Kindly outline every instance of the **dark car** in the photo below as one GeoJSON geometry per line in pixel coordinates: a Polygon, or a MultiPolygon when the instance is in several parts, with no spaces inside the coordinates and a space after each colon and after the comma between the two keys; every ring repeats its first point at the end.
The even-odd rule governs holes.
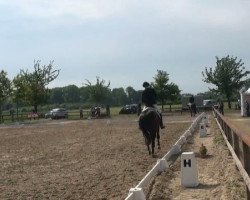
{"type": "Polygon", "coordinates": [[[56,108],[54,109],[53,109],[49,112],[45,114],[45,118],[57,119],[62,118],[68,118],[68,111],[66,109],[62,108],[56,108]]]}
{"type": "Polygon", "coordinates": [[[206,99],[208,100],[203,100],[203,106],[204,110],[211,110],[212,108],[216,103],[216,101],[212,99],[206,99]]]}
{"type": "Polygon", "coordinates": [[[122,108],[119,113],[120,114],[133,114],[137,113],[138,106],[136,105],[138,104],[129,104],[131,105],[127,105],[123,107],[122,108]]]}

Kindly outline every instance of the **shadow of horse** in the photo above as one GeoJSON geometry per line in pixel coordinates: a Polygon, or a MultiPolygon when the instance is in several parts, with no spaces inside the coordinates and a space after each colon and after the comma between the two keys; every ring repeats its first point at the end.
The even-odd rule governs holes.
{"type": "Polygon", "coordinates": [[[161,120],[159,115],[155,109],[153,108],[148,108],[140,114],[139,119],[139,127],[141,130],[143,134],[145,141],[145,143],[148,149],[149,155],[153,154],[152,155],[154,158],[155,139],[157,136],[158,145],[158,149],[160,149],[160,137],[159,133],[160,121],[161,120]]]}

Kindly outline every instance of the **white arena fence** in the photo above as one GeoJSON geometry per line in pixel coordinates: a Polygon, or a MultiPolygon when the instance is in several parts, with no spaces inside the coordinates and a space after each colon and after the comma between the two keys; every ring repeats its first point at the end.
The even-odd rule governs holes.
{"type": "Polygon", "coordinates": [[[206,115],[204,112],[198,116],[192,123],[190,126],[171,148],[167,154],[162,157],[162,158],[157,160],[157,162],[153,167],[140,182],[136,186],[136,187],[130,189],[128,195],[125,200],[147,200],[143,191],[143,187],[147,186],[150,182],[153,177],[162,172],[167,170],[170,166],[169,159],[174,155],[180,154],[182,145],[186,143],[187,141],[187,137],[192,135],[201,121],[204,119],[202,118],[206,119],[206,115]]]}

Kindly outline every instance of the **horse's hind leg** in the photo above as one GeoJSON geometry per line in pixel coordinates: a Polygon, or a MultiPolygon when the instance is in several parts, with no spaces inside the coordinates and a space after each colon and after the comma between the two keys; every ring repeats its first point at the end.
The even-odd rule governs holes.
{"type": "Polygon", "coordinates": [[[152,153],[150,147],[150,145],[147,145],[149,154],[150,156],[152,153]]]}
{"type": "Polygon", "coordinates": [[[158,149],[161,149],[160,142],[160,136],[158,131],[157,134],[157,139],[158,149]]]}
{"type": "Polygon", "coordinates": [[[149,155],[153,154],[152,153],[152,151],[150,147],[151,141],[152,143],[150,136],[148,132],[143,132],[144,140],[145,138],[145,143],[148,149],[149,155]]]}
{"type": "Polygon", "coordinates": [[[154,155],[155,142],[155,139],[153,139],[152,142],[152,155],[154,155]]]}

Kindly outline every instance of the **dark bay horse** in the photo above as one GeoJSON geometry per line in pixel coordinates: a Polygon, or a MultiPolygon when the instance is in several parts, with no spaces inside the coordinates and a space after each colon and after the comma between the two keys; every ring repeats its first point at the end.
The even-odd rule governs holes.
{"type": "Polygon", "coordinates": [[[160,137],[159,133],[160,121],[161,120],[159,115],[157,111],[153,108],[148,108],[140,114],[139,119],[139,127],[141,130],[143,134],[145,141],[145,143],[148,148],[149,155],[154,155],[155,142],[155,138],[157,137],[158,145],[158,149],[160,149],[160,140],[159,142],[160,137]],[[150,146],[151,144],[151,148],[150,146]]]}

